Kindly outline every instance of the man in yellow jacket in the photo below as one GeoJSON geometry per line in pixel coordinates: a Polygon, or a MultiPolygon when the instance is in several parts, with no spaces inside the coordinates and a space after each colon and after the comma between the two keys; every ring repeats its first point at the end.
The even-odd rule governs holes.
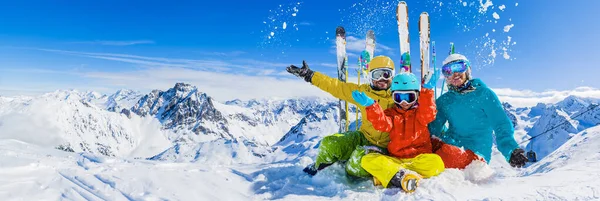
{"type": "Polygon", "coordinates": [[[391,85],[392,78],[395,70],[393,61],[388,56],[377,56],[372,59],[368,66],[369,71],[368,76],[371,83],[358,85],[354,83],[342,82],[319,72],[311,71],[304,60],[301,68],[291,65],[285,70],[301,78],[335,97],[356,105],[360,109],[362,118],[362,124],[358,131],[350,131],[343,133],[337,133],[324,137],[320,143],[319,152],[314,164],[307,166],[303,171],[310,175],[314,175],[319,171],[328,166],[338,161],[347,161],[346,166],[346,172],[350,175],[358,177],[367,177],[371,175],[360,166],[361,159],[367,152],[372,151],[386,153],[389,140],[389,133],[379,131],[373,127],[372,123],[367,120],[365,107],[356,103],[352,96],[352,92],[356,90],[362,92],[379,103],[383,110],[395,106],[389,89],[391,85]]]}

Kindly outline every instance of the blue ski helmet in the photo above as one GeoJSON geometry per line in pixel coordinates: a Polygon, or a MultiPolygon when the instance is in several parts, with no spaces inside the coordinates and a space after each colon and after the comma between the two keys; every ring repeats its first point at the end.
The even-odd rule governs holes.
{"type": "Polygon", "coordinates": [[[417,78],[413,73],[404,72],[398,74],[394,76],[393,81],[392,79],[391,91],[420,91],[420,83],[417,78]]]}

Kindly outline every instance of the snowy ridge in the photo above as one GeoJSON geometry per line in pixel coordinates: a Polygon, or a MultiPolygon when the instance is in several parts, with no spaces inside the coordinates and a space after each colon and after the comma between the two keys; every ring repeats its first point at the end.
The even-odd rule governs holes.
{"type": "MultiPolygon", "coordinates": [[[[600,150],[597,148],[600,143],[600,127],[596,126],[585,130],[575,135],[567,142],[562,146],[542,160],[528,168],[529,169],[523,173],[526,175],[535,175],[535,174],[551,172],[554,170],[570,170],[575,167],[576,169],[589,168],[596,168],[600,167],[600,150]]],[[[596,188],[600,188],[600,186],[596,186],[596,188]]]]}
{"type": "Polygon", "coordinates": [[[149,116],[157,118],[162,124],[164,129],[169,129],[174,131],[177,135],[168,137],[173,141],[179,141],[184,142],[188,141],[197,142],[208,141],[220,138],[225,139],[231,139],[235,138],[228,132],[227,121],[221,112],[215,109],[212,98],[206,94],[201,92],[195,87],[188,84],[178,83],[174,87],[166,91],[154,90],[150,93],[142,97],[135,106],[131,108],[132,112],[143,117],[149,116]]]}
{"type": "MultiPolygon", "coordinates": [[[[136,97],[135,93],[116,92],[112,98],[119,103],[121,110],[131,111],[129,116],[117,110],[111,113],[105,105],[111,97],[87,92],[59,91],[38,97],[0,97],[0,177],[12,185],[0,185],[0,196],[3,200],[22,199],[28,200],[47,199],[90,200],[195,200],[199,199],[224,200],[280,199],[287,200],[309,199],[314,200],[471,200],[591,200],[600,199],[596,193],[600,185],[599,153],[596,148],[600,143],[599,108],[593,108],[593,100],[570,97],[556,104],[543,104],[530,108],[516,108],[505,102],[503,108],[515,126],[515,137],[519,143],[562,122],[568,122],[522,146],[527,149],[531,145],[538,154],[539,162],[522,169],[511,168],[495,147],[490,166],[473,165],[463,171],[450,169],[436,177],[424,180],[415,194],[404,194],[392,189],[373,187],[370,180],[347,179],[343,165],[335,164],[311,178],[301,172],[302,168],[313,161],[321,138],[337,132],[339,113],[336,99],[305,98],[291,99],[234,100],[223,103],[216,102],[193,86],[181,83],[166,91],[156,90],[139,98],[114,98],[121,94],[129,94],[122,97],[136,97]],[[193,129],[201,126],[206,129],[195,133],[193,129]],[[57,150],[57,145],[62,150],[78,152],[73,153],[57,150]],[[133,106],[128,110],[126,105],[133,102],[133,106]],[[221,125],[228,130],[220,129],[214,125],[221,125]],[[22,182],[27,177],[29,182],[22,182]]],[[[351,106],[351,130],[355,129],[355,109],[351,106]]]]}
{"type": "Polygon", "coordinates": [[[260,146],[260,147],[248,141],[239,142],[230,140],[219,139],[213,141],[198,143],[179,143],[155,156],[149,158],[147,159],[152,160],[178,162],[190,162],[214,165],[250,164],[254,163],[269,154],[270,150],[266,147],[260,146]]]}
{"type": "Polygon", "coordinates": [[[587,98],[579,97],[571,95],[572,96],[569,96],[563,100],[555,104],[558,108],[562,109],[562,110],[570,115],[573,115],[573,113],[584,110],[585,109],[592,104],[596,104],[600,102],[600,100],[599,99],[591,98],[587,98]]]}
{"type": "Polygon", "coordinates": [[[578,122],[571,120],[567,113],[564,112],[553,107],[548,107],[529,131],[529,135],[532,136],[541,135],[531,140],[531,141],[527,148],[536,151],[538,158],[542,158],[554,151],[563,144],[570,138],[570,133],[577,133],[577,126],[578,122]]]}
{"type": "Polygon", "coordinates": [[[160,138],[164,136],[160,130],[158,122],[150,118],[130,117],[121,114],[109,112],[87,101],[101,96],[91,96],[73,91],[57,91],[32,99],[16,99],[5,105],[0,105],[0,131],[2,139],[18,139],[26,142],[38,144],[48,147],[55,147],[67,151],[95,153],[110,156],[129,156],[138,153],[145,157],[148,153],[141,150],[145,146],[164,148],[166,140],[151,140],[152,142],[144,141],[144,139],[155,138],[160,138]]]}
{"type": "Polygon", "coordinates": [[[334,101],[314,111],[312,111],[300,120],[298,124],[293,127],[274,145],[275,149],[279,151],[279,157],[275,160],[296,160],[303,156],[307,156],[313,158],[317,155],[315,147],[323,137],[336,133],[339,127],[339,109],[334,101]],[[281,158],[282,156],[286,158],[281,158]]]}
{"type": "Polygon", "coordinates": [[[520,119],[527,125],[524,129],[528,134],[527,139],[534,137],[531,141],[527,142],[525,149],[535,151],[537,155],[538,160],[548,155],[560,147],[574,135],[583,130],[598,125],[599,121],[600,111],[594,105],[598,103],[598,99],[590,98],[583,98],[575,96],[570,96],[555,104],[539,104],[530,108],[520,108],[516,110],[521,112],[520,119]]]}
{"type": "Polygon", "coordinates": [[[104,106],[108,111],[117,112],[122,112],[124,108],[125,109],[128,110],[134,106],[141,97],[142,95],[138,92],[126,89],[122,89],[120,90],[119,90],[115,93],[107,97],[107,99],[105,103],[104,102],[104,106]]]}

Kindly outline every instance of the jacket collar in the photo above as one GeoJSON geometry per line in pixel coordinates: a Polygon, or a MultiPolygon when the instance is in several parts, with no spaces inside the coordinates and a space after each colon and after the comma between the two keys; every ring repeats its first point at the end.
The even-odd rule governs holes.
{"type": "Polygon", "coordinates": [[[449,84],[447,85],[450,91],[461,94],[465,94],[476,90],[476,88],[473,84],[473,80],[468,80],[461,86],[453,86],[449,84]]]}

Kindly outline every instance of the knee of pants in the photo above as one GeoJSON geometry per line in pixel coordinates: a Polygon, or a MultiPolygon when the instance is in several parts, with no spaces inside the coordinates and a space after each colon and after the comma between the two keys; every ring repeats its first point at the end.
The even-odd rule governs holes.
{"type": "Polygon", "coordinates": [[[343,137],[343,134],[335,133],[337,134],[330,135],[323,137],[323,138],[320,143],[319,148],[320,149],[329,149],[332,147],[339,146],[339,143],[337,142],[337,138],[339,138],[341,134],[343,137]]]}
{"type": "Polygon", "coordinates": [[[333,144],[337,144],[335,142],[339,134],[332,134],[334,135],[325,136],[321,141],[319,147],[329,147],[333,145],[333,144]]]}
{"type": "Polygon", "coordinates": [[[381,168],[381,165],[384,164],[389,163],[390,159],[386,157],[386,156],[379,153],[370,153],[361,157],[360,164],[362,168],[368,171],[376,170],[377,169],[381,168]]]}
{"type": "Polygon", "coordinates": [[[467,166],[474,160],[479,160],[483,159],[470,150],[463,150],[457,147],[445,144],[438,151],[434,152],[439,155],[443,161],[445,168],[454,168],[463,169],[467,166]]]}
{"type": "Polygon", "coordinates": [[[429,159],[431,162],[431,173],[433,173],[429,176],[434,176],[438,175],[445,170],[445,164],[443,160],[439,155],[435,154],[428,154],[429,159]]]}

